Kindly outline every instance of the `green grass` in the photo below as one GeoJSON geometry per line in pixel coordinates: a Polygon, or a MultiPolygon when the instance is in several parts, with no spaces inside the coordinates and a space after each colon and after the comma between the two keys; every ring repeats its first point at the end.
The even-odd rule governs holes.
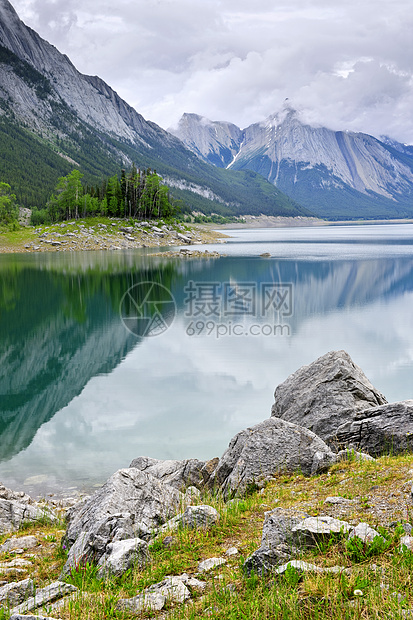
{"type": "MultiPolygon", "coordinates": [[[[165,611],[141,613],[140,618],[163,617],[185,620],[204,620],[208,618],[235,620],[284,620],[401,619],[405,611],[413,607],[413,553],[405,549],[400,551],[400,538],[404,533],[403,527],[395,524],[409,521],[411,510],[409,472],[413,462],[412,455],[385,457],[372,462],[349,461],[337,464],[327,473],[311,478],[300,475],[279,475],[261,491],[254,492],[244,499],[226,505],[220,496],[204,494],[199,502],[214,506],[221,515],[219,522],[208,530],[179,530],[171,533],[175,541],[168,548],[162,543],[164,536],[150,543],[151,563],[144,569],[131,569],[119,578],[98,579],[95,565],[75,569],[67,580],[80,588],[79,593],[63,608],[48,615],[66,620],[129,619],[136,616],[116,611],[116,600],[134,596],[150,585],[161,581],[166,575],[195,574],[200,561],[210,557],[226,557],[227,563],[199,577],[207,583],[205,592],[192,592],[192,603],[183,605],[168,604],[165,611]],[[243,562],[260,544],[264,512],[277,507],[296,508],[311,514],[331,514],[355,525],[363,520],[378,529],[384,540],[366,544],[355,541],[348,542],[344,535],[301,553],[301,559],[321,567],[342,566],[344,571],[334,574],[301,573],[291,567],[283,576],[246,576],[242,569],[243,562]],[[347,506],[345,514],[333,514],[339,508],[323,503],[331,494],[358,500],[347,506]],[[237,547],[239,555],[227,557],[224,552],[231,546],[237,547]],[[386,502],[385,517],[379,515],[377,506],[386,502]]],[[[67,556],[59,544],[63,533],[61,524],[49,524],[26,527],[21,534],[35,533],[41,543],[34,552],[32,573],[39,588],[57,579],[67,556]]],[[[21,579],[25,576],[6,575],[5,579],[21,579]]]]}

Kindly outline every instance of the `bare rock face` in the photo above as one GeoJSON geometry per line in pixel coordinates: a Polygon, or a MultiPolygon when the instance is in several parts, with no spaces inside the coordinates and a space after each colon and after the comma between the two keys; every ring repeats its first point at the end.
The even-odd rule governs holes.
{"type": "Polygon", "coordinates": [[[338,427],[336,434],[338,443],[351,445],[372,455],[377,456],[384,454],[396,454],[402,452],[413,452],[413,400],[407,400],[367,409],[355,415],[352,419],[338,427]]]}
{"type": "Polygon", "coordinates": [[[135,468],[117,470],[95,494],[86,501],[71,509],[64,543],[69,549],[68,559],[63,569],[63,575],[68,574],[76,565],[89,561],[98,562],[105,554],[112,555],[113,549],[109,544],[128,539],[148,539],[154,531],[176,513],[179,507],[181,495],[177,490],[168,485],[164,484],[154,477],[135,468]]]}
{"type": "Polygon", "coordinates": [[[96,523],[109,516],[121,513],[128,513],[134,516],[136,522],[149,529],[155,529],[177,513],[181,496],[178,491],[160,481],[151,475],[134,468],[119,470],[109,478],[105,484],[84,503],[80,504],[78,510],[72,510],[66,534],[66,538],[69,543],[73,543],[81,531],[89,531],[96,523]]]}
{"type": "Polygon", "coordinates": [[[150,474],[157,478],[162,482],[167,484],[181,491],[189,486],[193,486],[197,488],[203,488],[209,477],[210,461],[206,462],[196,459],[174,460],[161,460],[148,457],[142,456],[135,459],[131,462],[130,467],[136,468],[142,471],[150,474]]]}
{"type": "Polygon", "coordinates": [[[271,415],[305,427],[311,430],[330,445],[336,445],[335,440],[338,428],[344,423],[354,419],[358,413],[372,407],[377,407],[387,403],[385,398],[369,381],[362,371],[351,359],[346,351],[332,351],[319,358],[308,366],[304,366],[291,375],[275,389],[275,402],[273,406],[271,415]]]}
{"type": "Polygon", "coordinates": [[[244,494],[250,486],[269,479],[275,472],[293,472],[300,471],[306,475],[312,475],[327,468],[336,462],[336,456],[324,442],[312,432],[307,429],[278,418],[273,417],[252,427],[239,432],[231,441],[228,448],[219,461],[218,465],[209,481],[210,486],[221,489],[225,497],[235,494],[240,495],[244,494]]]}
{"type": "Polygon", "coordinates": [[[45,519],[55,520],[56,518],[50,509],[42,509],[34,505],[13,500],[0,499],[0,534],[16,530],[19,528],[23,521],[33,521],[31,522],[42,521],[45,519]]]}

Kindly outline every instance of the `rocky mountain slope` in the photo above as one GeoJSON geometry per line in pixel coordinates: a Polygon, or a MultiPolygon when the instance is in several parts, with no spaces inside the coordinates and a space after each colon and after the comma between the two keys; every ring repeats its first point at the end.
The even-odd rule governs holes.
{"type": "Polygon", "coordinates": [[[228,123],[213,122],[194,114],[184,114],[174,132],[198,157],[214,165],[234,170],[251,170],[261,174],[277,187],[318,215],[330,217],[405,217],[413,215],[413,149],[387,139],[381,141],[366,134],[331,130],[324,127],[313,127],[300,121],[298,113],[287,106],[281,113],[272,115],[263,122],[254,124],[243,130],[228,123]]]}
{"type": "Polygon", "coordinates": [[[155,124],[147,121],[122,99],[99,77],[82,75],[74,66],[69,59],[22,22],[8,0],[0,0],[0,179],[9,182],[23,206],[42,205],[54,187],[58,178],[77,166],[84,172],[87,181],[96,183],[103,177],[119,172],[120,168],[129,166],[134,162],[137,166],[156,169],[174,190],[174,196],[187,202],[191,208],[228,214],[258,212],[285,215],[303,214],[307,212],[258,175],[247,172],[226,171],[203,163],[175,137],[155,124]]]}

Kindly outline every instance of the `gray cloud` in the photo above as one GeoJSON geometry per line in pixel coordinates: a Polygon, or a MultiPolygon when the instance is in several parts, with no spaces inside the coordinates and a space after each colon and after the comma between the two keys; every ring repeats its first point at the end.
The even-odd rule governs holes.
{"type": "Polygon", "coordinates": [[[244,127],[279,110],[286,96],[302,112],[304,120],[338,129],[364,131],[376,135],[387,134],[401,141],[413,143],[413,42],[412,37],[413,17],[410,0],[344,0],[336,7],[328,0],[292,0],[288,2],[259,0],[177,0],[119,0],[115,6],[105,0],[15,0],[13,4],[24,21],[71,58],[80,71],[100,75],[143,115],[165,127],[175,124],[184,111],[195,112],[216,120],[228,120],[244,127]]]}

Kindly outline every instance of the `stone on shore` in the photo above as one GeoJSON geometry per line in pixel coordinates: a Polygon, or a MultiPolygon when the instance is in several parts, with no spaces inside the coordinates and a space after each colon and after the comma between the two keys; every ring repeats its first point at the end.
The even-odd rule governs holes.
{"type": "Polygon", "coordinates": [[[53,521],[57,518],[50,509],[42,509],[37,506],[26,503],[22,503],[14,500],[0,499],[0,534],[12,531],[18,530],[23,522],[30,522],[43,521],[46,519],[53,521]]]}
{"type": "Polygon", "coordinates": [[[231,440],[228,448],[219,461],[217,466],[209,481],[209,486],[221,489],[225,497],[244,494],[248,488],[267,480],[279,472],[291,473],[300,471],[305,475],[313,475],[328,468],[336,462],[336,457],[323,440],[307,429],[275,417],[273,417],[240,432],[231,440]]]}
{"type": "Polygon", "coordinates": [[[358,413],[350,420],[340,425],[336,431],[337,440],[340,444],[353,445],[359,450],[367,451],[370,455],[379,456],[386,454],[396,454],[406,452],[413,452],[413,400],[406,400],[367,409],[358,413]]]}
{"type": "Polygon", "coordinates": [[[347,353],[341,350],[327,353],[309,365],[301,367],[276,388],[274,396],[275,400],[272,410],[272,415],[310,429],[330,445],[335,445],[337,430],[342,424],[351,420],[360,412],[372,407],[377,407],[387,403],[385,398],[369,381],[362,370],[355,364],[347,353]]]}
{"type": "Polygon", "coordinates": [[[181,495],[177,490],[168,485],[162,483],[156,478],[135,468],[119,469],[108,479],[104,485],[85,502],[71,510],[66,535],[66,539],[69,544],[73,544],[81,532],[93,530],[97,524],[111,515],[128,514],[133,523],[149,532],[161,525],[174,515],[179,507],[181,495]]]}
{"type": "Polygon", "coordinates": [[[69,550],[68,559],[63,569],[63,574],[68,574],[78,564],[92,561],[97,562],[106,554],[112,552],[108,545],[118,541],[137,538],[146,540],[177,511],[182,496],[177,490],[168,485],[161,483],[158,479],[135,468],[119,470],[91,497],[69,512],[69,521],[64,541],[69,550]]]}
{"type": "Polygon", "coordinates": [[[187,487],[192,486],[202,490],[210,476],[210,461],[201,461],[197,459],[175,460],[163,460],[142,456],[133,460],[130,465],[131,468],[136,468],[157,478],[162,482],[171,486],[180,491],[184,490],[187,487]]]}
{"type": "Polygon", "coordinates": [[[134,538],[113,542],[107,544],[105,553],[100,559],[98,563],[99,568],[98,575],[101,578],[108,576],[120,576],[129,569],[133,567],[143,568],[150,560],[148,548],[148,544],[144,541],[138,538],[134,538]]]}

